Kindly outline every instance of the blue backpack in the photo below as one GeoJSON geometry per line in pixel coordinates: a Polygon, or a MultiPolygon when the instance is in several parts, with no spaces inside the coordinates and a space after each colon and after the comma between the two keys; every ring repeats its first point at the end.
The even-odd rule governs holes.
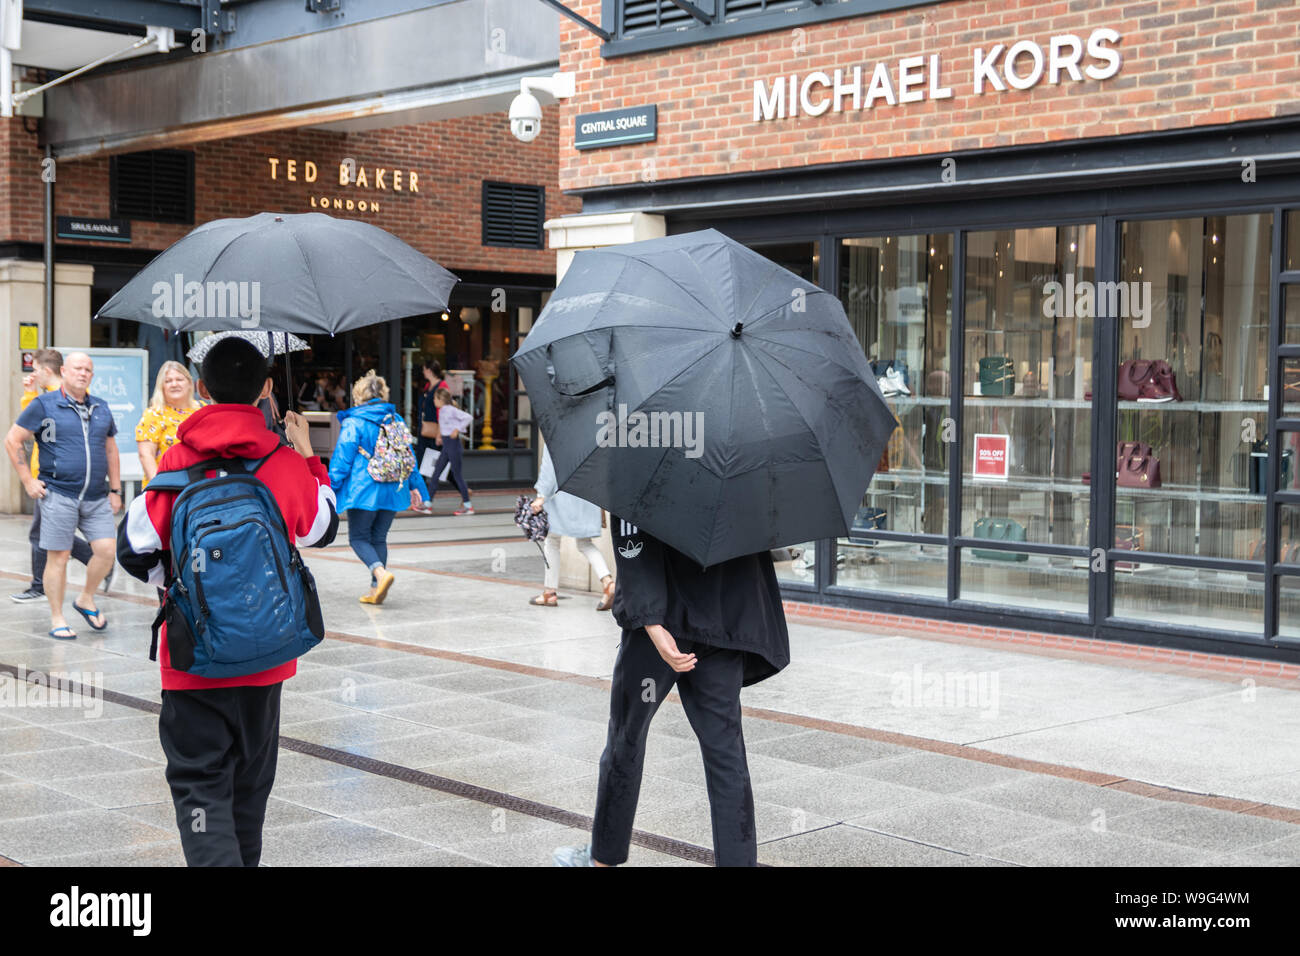
{"type": "Polygon", "coordinates": [[[150,659],[156,660],[159,626],[166,620],[171,667],[195,676],[217,678],[244,676],[280,665],[305,653],[324,638],[324,624],[314,580],[293,543],[277,503],[268,487],[254,475],[269,456],[258,460],[212,459],[183,470],[159,472],[150,482],[147,490],[176,491],[171,518],[171,579],[154,625],[150,659]],[[217,476],[205,479],[204,472],[217,469],[217,476]]]}

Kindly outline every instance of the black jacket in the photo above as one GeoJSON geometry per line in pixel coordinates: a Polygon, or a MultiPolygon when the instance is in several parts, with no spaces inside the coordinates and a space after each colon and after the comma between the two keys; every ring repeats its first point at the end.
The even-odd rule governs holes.
{"type": "Polygon", "coordinates": [[[611,531],[616,556],[617,582],[612,611],[616,621],[627,631],[659,624],[677,639],[746,652],[744,685],[750,685],[775,674],[789,664],[789,639],[780,593],[770,552],[737,557],[703,570],[695,561],[611,514],[611,531]]]}

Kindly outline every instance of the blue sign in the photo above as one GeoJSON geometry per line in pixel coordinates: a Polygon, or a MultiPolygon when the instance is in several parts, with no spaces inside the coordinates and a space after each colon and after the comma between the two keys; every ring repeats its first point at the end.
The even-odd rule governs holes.
{"type": "Polygon", "coordinates": [[[574,147],[580,150],[651,141],[657,138],[657,105],[649,105],[576,115],[574,147]]]}
{"type": "Polygon", "coordinates": [[[148,405],[150,391],[147,375],[149,353],[142,349],[118,348],[88,348],[80,349],[90,356],[94,364],[94,376],[89,389],[89,393],[108,403],[117,427],[116,439],[121,463],[121,476],[123,480],[142,480],[143,474],[138,455],[135,434],[136,427],[148,405]]]}

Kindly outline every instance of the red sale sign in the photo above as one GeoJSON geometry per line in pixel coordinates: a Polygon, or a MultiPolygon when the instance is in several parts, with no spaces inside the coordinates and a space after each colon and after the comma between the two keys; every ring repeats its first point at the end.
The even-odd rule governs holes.
{"type": "Polygon", "coordinates": [[[1009,468],[1009,435],[1001,434],[974,434],[973,477],[977,480],[1007,480],[1009,468]]]}

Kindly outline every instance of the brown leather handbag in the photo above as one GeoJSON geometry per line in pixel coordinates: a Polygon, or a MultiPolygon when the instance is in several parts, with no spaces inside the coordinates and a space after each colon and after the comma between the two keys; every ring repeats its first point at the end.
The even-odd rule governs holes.
{"type": "MultiPolygon", "coordinates": [[[[1137,551],[1143,550],[1144,534],[1143,530],[1134,524],[1116,524],[1115,548],[1120,550],[1137,551]]],[[[1115,570],[1133,570],[1136,566],[1133,562],[1115,561],[1114,566],[1115,570]]]]}

